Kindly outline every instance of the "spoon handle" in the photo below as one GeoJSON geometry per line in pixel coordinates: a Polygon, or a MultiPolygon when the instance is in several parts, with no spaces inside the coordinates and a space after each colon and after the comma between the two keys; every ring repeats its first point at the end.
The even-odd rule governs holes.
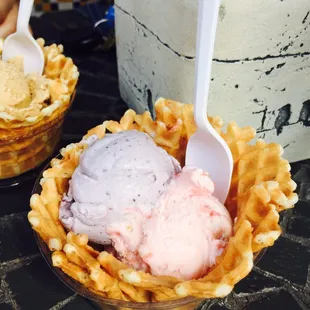
{"type": "Polygon", "coordinates": [[[28,32],[29,30],[29,23],[33,5],[34,1],[35,0],[20,0],[18,16],[17,23],[17,31],[20,32],[28,32]]]}
{"type": "Polygon", "coordinates": [[[213,132],[212,127],[207,120],[206,116],[207,114],[207,110],[208,98],[211,74],[212,62],[218,17],[220,2],[220,0],[199,0],[196,47],[196,66],[195,70],[196,75],[195,86],[195,96],[194,100],[195,106],[195,121],[198,128],[206,129],[213,132]]]}

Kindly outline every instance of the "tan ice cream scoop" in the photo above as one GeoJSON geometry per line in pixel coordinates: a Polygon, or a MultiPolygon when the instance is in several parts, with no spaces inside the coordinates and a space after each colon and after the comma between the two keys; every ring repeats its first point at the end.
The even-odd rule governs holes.
{"type": "Polygon", "coordinates": [[[48,82],[45,77],[35,73],[26,75],[24,75],[23,64],[23,57],[16,57],[6,62],[0,60],[0,112],[6,112],[15,117],[26,117],[34,115],[42,109],[45,103],[44,103],[50,96],[50,92],[48,82]]]}
{"type": "Polygon", "coordinates": [[[1,76],[0,81],[0,109],[9,106],[18,106],[16,105],[26,106],[30,103],[31,99],[31,95],[29,87],[26,79],[23,72],[22,68],[19,67],[18,61],[14,61],[8,62],[0,61],[0,72],[1,76]]]}

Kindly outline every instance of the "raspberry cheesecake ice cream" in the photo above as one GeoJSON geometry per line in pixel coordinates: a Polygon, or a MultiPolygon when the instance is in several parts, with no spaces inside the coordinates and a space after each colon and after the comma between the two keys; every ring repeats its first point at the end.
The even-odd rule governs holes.
{"type": "Polygon", "coordinates": [[[217,258],[222,252],[225,247],[232,232],[232,221],[227,210],[212,194],[214,190],[214,185],[208,175],[199,169],[185,167],[170,183],[157,202],[156,206],[149,215],[145,215],[137,210],[129,211],[121,222],[112,223],[107,229],[109,235],[116,250],[127,264],[137,269],[142,269],[154,275],[167,275],[186,280],[198,278],[206,274],[209,267],[215,264],[217,258]]]}

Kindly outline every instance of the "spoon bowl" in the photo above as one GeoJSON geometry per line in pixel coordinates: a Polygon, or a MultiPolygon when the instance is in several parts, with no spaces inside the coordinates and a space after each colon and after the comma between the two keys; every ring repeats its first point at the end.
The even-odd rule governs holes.
{"type": "Polygon", "coordinates": [[[217,136],[203,130],[199,129],[192,135],[187,145],[186,160],[186,165],[198,167],[207,172],[215,185],[214,196],[218,198],[221,203],[225,202],[230,186],[230,182],[232,174],[232,165],[233,165],[231,153],[225,141],[217,136]]]}
{"type": "Polygon", "coordinates": [[[221,203],[225,202],[230,187],[233,165],[233,161],[231,152],[227,144],[213,128],[209,122],[207,116],[207,108],[210,79],[214,46],[218,16],[220,0],[199,0],[199,10],[197,28],[196,61],[195,93],[194,108],[194,114],[197,131],[189,140],[186,151],[186,165],[200,168],[208,172],[215,185],[214,196],[218,198],[221,203]]]}
{"type": "Polygon", "coordinates": [[[3,48],[2,59],[5,61],[17,56],[22,56],[24,61],[24,74],[34,73],[42,74],[44,66],[44,55],[42,49],[32,36],[29,30],[29,22],[32,8],[33,4],[33,0],[21,0],[20,2],[18,15],[17,26],[17,31],[13,34],[6,38],[3,48]]]}

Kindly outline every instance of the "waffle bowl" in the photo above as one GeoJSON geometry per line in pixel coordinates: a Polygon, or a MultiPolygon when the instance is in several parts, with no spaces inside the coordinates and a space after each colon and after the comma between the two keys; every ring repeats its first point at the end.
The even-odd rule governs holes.
{"type": "MultiPolygon", "coordinates": [[[[234,221],[233,234],[225,250],[205,277],[196,280],[184,281],[176,278],[164,276],[155,276],[131,269],[111,255],[101,249],[96,249],[89,243],[87,235],[76,235],[65,230],[57,218],[62,195],[68,190],[68,183],[79,162],[79,157],[87,147],[85,140],[68,146],[61,151],[61,158],[52,159],[49,168],[44,171],[30,202],[32,210],[27,214],[33,229],[37,232],[40,248],[48,261],[60,278],[80,294],[91,299],[95,298],[100,305],[111,304],[118,309],[192,309],[204,298],[215,298],[227,296],[236,284],[250,272],[254,263],[268,246],[272,246],[282,231],[278,224],[280,211],[293,207],[297,200],[297,196],[294,192],[296,185],[291,179],[289,163],[282,158],[283,149],[277,144],[266,144],[262,139],[251,144],[256,132],[250,127],[240,128],[233,122],[228,124],[226,132],[222,132],[223,124],[219,117],[209,118],[210,122],[226,141],[232,151],[234,162],[234,168],[231,188],[225,205],[234,221]],[[77,289],[71,282],[79,282],[77,289]],[[65,280],[68,276],[72,278],[69,282],[65,280]],[[40,183],[42,190],[38,189],[40,183]]],[[[142,131],[150,135],[156,143],[183,163],[187,141],[195,131],[192,105],[186,105],[161,98],[155,103],[156,121],[152,120],[148,112],[138,116],[133,110],[128,110],[119,122],[108,121],[90,130],[84,139],[95,137],[103,139],[106,131],[113,133],[133,129],[142,131]]]]}
{"type": "MultiPolygon", "coordinates": [[[[76,293],[88,299],[99,309],[109,309],[114,310],[123,309],[138,309],[145,310],[149,309],[156,310],[166,309],[177,310],[193,310],[204,300],[193,297],[187,297],[176,300],[161,302],[145,303],[131,302],[112,299],[109,299],[97,294],[90,290],[82,284],[70,277],[59,268],[55,268],[52,261],[51,252],[48,246],[36,231],[34,235],[38,246],[41,253],[48,265],[58,278],[68,287],[76,293]]],[[[33,189],[32,195],[37,194],[41,194],[42,189],[40,182],[43,177],[43,171],[37,179],[33,189]]],[[[254,265],[258,263],[266,251],[266,247],[254,255],[254,265]]],[[[43,170],[44,171],[52,167],[50,162],[43,170]]],[[[56,158],[61,159],[60,153],[56,158]]]]}
{"type": "Polygon", "coordinates": [[[75,88],[79,74],[76,67],[70,58],[67,58],[62,54],[63,50],[62,46],[44,46],[44,41],[38,38],[38,42],[42,48],[45,58],[45,63],[44,74],[48,80],[50,92],[49,102],[44,103],[42,109],[35,115],[24,117],[11,115],[9,110],[0,112],[0,179],[6,179],[15,177],[35,168],[52,155],[60,139],[61,130],[65,115],[72,103],[74,96],[75,88]]]}

